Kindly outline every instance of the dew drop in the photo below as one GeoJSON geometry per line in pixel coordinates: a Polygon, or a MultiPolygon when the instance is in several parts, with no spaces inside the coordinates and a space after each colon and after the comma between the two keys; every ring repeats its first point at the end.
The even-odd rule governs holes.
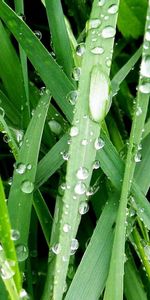
{"type": "Polygon", "coordinates": [[[79,247],[79,243],[77,239],[72,239],[71,244],[70,251],[71,249],[70,255],[74,255],[77,250],[79,247]]]}
{"type": "Polygon", "coordinates": [[[99,160],[95,160],[95,162],[93,164],[93,169],[99,169],[100,167],[100,161],[99,160]]]}
{"type": "Polygon", "coordinates": [[[29,296],[25,290],[23,288],[20,292],[19,296],[19,300],[29,300],[29,296]]]}
{"type": "Polygon", "coordinates": [[[102,7],[105,3],[106,1],[106,0],[99,0],[98,2],[98,6],[102,7]]]}
{"type": "Polygon", "coordinates": [[[144,251],[148,259],[149,262],[150,260],[150,246],[148,245],[147,244],[144,248],[144,251]]]}
{"type": "Polygon", "coordinates": [[[64,232],[67,233],[71,230],[71,225],[68,224],[64,224],[63,229],[64,232]]]}
{"type": "Polygon", "coordinates": [[[105,144],[103,140],[101,138],[97,138],[95,141],[94,146],[96,150],[99,150],[103,148],[105,144]]]}
{"type": "Polygon", "coordinates": [[[26,170],[31,170],[32,169],[32,165],[31,164],[27,164],[26,168],[28,169],[26,170]]]}
{"type": "Polygon", "coordinates": [[[89,208],[89,206],[87,202],[85,201],[86,202],[81,202],[79,206],[79,213],[82,215],[86,214],[88,212],[89,208]]]}
{"type": "Polygon", "coordinates": [[[79,81],[81,72],[81,68],[77,67],[76,67],[73,69],[72,76],[75,81],[79,81]]]}
{"type": "Polygon", "coordinates": [[[139,87],[140,92],[142,92],[144,94],[149,94],[150,92],[150,83],[148,82],[143,83],[145,82],[143,82],[139,87]]]}
{"type": "Polygon", "coordinates": [[[25,194],[29,194],[32,193],[34,189],[34,184],[30,181],[26,180],[22,182],[21,187],[22,192],[27,193],[25,194]]]}
{"type": "Polygon", "coordinates": [[[83,180],[87,179],[89,175],[89,170],[88,172],[87,168],[84,167],[80,167],[77,172],[76,175],[79,180],[83,180]]]}
{"type": "Polygon", "coordinates": [[[101,23],[100,19],[91,19],[90,21],[89,19],[88,25],[88,29],[93,29],[98,28],[101,24],[101,23]]]}
{"type": "Polygon", "coordinates": [[[79,56],[83,56],[83,55],[85,52],[85,44],[83,43],[81,43],[77,45],[76,50],[76,54],[79,56]]]}
{"type": "Polygon", "coordinates": [[[106,26],[102,31],[102,37],[105,38],[110,38],[114,37],[116,32],[115,30],[116,29],[111,26],[106,26]]]}
{"type": "Polygon", "coordinates": [[[15,169],[18,174],[24,174],[26,170],[26,165],[22,163],[18,163],[15,165],[15,169]]]}
{"type": "Polygon", "coordinates": [[[34,33],[39,40],[43,39],[42,38],[42,34],[39,30],[35,30],[34,33]]]}
{"type": "Polygon", "coordinates": [[[85,194],[86,190],[86,185],[82,182],[78,182],[76,185],[74,190],[76,194],[81,195],[85,194]]]}
{"type": "Polygon", "coordinates": [[[69,153],[65,151],[63,151],[62,153],[61,151],[62,158],[66,161],[70,160],[69,159],[69,153]]]}
{"type": "Polygon", "coordinates": [[[147,32],[146,30],[145,38],[149,43],[150,41],[150,30],[148,30],[147,32]]]}
{"type": "Polygon", "coordinates": [[[59,135],[60,135],[61,131],[62,131],[62,127],[61,124],[54,120],[52,120],[48,122],[48,126],[49,124],[50,129],[54,134],[59,135]]]}
{"type": "Polygon", "coordinates": [[[142,60],[141,67],[141,74],[142,76],[150,78],[150,55],[145,56],[142,60]]]}
{"type": "Polygon", "coordinates": [[[141,162],[141,153],[139,151],[134,157],[134,161],[137,163],[141,162]]]}
{"type": "Polygon", "coordinates": [[[58,255],[61,251],[61,245],[58,243],[54,245],[54,247],[53,245],[51,249],[54,254],[58,255]]]}
{"type": "Polygon", "coordinates": [[[16,246],[16,250],[17,258],[19,262],[25,261],[28,257],[28,250],[26,246],[22,244],[16,246]]]}
{"type": "Polygon", "coordinates": [[[21,13],[18,15],[20,19],[22,19],[25,23],[26,20],[26,16],[23,14],[21,13]]]}
{"type": "Polygon", "coordinates": [[[5,143],[9,143],[11,141],[10,137],[6,134],[3,136],[3,140],[5,143]]]}
{"type": "Polygon", "coordinates": [[[20,232],[18,230],[12,229],[11,232],[11,239],[14,241],[18,240],[20,237],[20,232]]]}
{"type": "Polygon", "coordinates": [[[67,96],[67,101],[68,101],[73,105],[75,105],[77,101],[78,96],[78,92],[79,91],[75,90],[70,92],[69,93],[67,96]]]}
{"type": "Polygon", "coordinates": [[[79,132],[79,130],[76,126],[72,126],[74,127],[71,127],[70,132],[70,136],[73,137],[77,136],[79,132]]]}
{"type": "Polygon", "coordinates": [[[112,4],[108,9],[108,13],[111,14],[116,14],[118,10],[118,6],[116,4],[112,4]]]}
{"type": "Polygon", "coordinates": [[[4,118],[5,114],[5,112],[3,108],[1,106],[0,109],[0,116],[4,118]]]}
{"type": "Polygon", "coordinates": [[[13,277],[15,273],[11,268],[9,262],[6,260],[5,260],[0,267],[0,276],[1,276],[3,280],[7,280],[13,277]]]}
{"type": "Polygon", "coordinates": [[[88,145],[88,140],[87,139],[83,139],[81,142],[81,145],[85,146],[88,145]]]}
{"type": "Polygon", "coordinates": [[[142,110],[140,106],[139,106],[136,111],[136,116],[140,116],[142,114],[142,110]]]}
{"type": "Polygon", "coordinates": [[[92,49],[91,52],[91,53],[99,55],[97,54],[103,54],[104,53],[104,49],[101,47],[96,47],[92,49]]]}

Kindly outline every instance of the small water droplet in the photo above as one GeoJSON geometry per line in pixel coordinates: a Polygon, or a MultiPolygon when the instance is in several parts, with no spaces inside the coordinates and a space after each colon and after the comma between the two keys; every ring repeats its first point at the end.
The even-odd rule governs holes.
{"type": "Polygon", "coordinates": [[[142,76],[150,78],[150,55],[145,56],[142,60],[141,67],[141,74],[142,76]]]}
{"type": "Polygon", "coordinates": [[[81,68],[77,67],[76,67],[73,69],[72,76],[75,81],[79,81],[81,73],[81,68]]]}
{"type": "Polygon", "coordinates": [[[79,130],[76,126],[72,126],[70,130],[70,136],[73,137],[77,136],[79,132],[79,130]]]}
{"type": "Polygon", "coordinates": [[[150,30],[147,30],[145,34],[145,38],[149,43],[150,41],[150,30]]]}
{"type": "Polygon", "coordinates": [[[88,140],[87,139],[83,139],[81,142],[81,145],[85,146],[88,145],[88,140]]]}
{"type": "Polygon", "coordinates": [[[77,239],[72,239],[71,244],[70,251],[71,249],[70,255],[74,255],[77,250],[79,247],[79,243],[77,239]]]}
{"type": "Polygon", "coordinates": [[[1,106],[0,109],[0,116],[4,118],[5,114],[5,112],[3,108],[1,106]]]}
{"type": "Polygon", "coordinates": [[[66,161],[70,160],[69,159],[69,153],[65,151],[63,151],[62,153],[61,151],[62,158],[66,161]]]}
{"type": "Polygon", "coordinates": [[[100,167],[100,161],[99,160],[95,160],[95,162],[93,164],[93,169],[99,169],[100,167]]]}
{"type": "Polygon", "coordinates": [[[39,40],[43,39],[42,38],[42,34],[39,30],[35,30],[34,33],[39,40]]]}
{"type": "Polygon", "coordinates": [[[86,214],[88,212],[89,208],[89,206],[87,202],[85,201],[86,202],[81,202],[79,206],[79,213],[82,215],[86,214]]]}
{"type": "Polygon", "coordinates": [[[18,230],[12,229],[11,232],[11,239],[14,241],[18,240],[20,237],[20,232],[18,230]]]}
{"type": "Polygon", "coordinates": [[[99,19],[90,19],[88,23],[88,29],[94,29],[98,28],[101,24],[101,20],[99,19]]]}
{"type": "Polygon", "coordinates": [[[78,92],[79,91],[75,90],[70,92],[69,93],[67,96],[67,101],[68,101],[73,105],[75,105],[77,101],[78,96],[78,92]]]}
{"type": "Polygon", "coordinates": [[[77,172],[76,175],[79,180],[83,180],[87,179],[89,175],[89,170],[88,172],[87,168],[84,167],[80,167],[77,172]]]}
{"type": "Polygon", "coordinates": [[[23,288],[20,292],[19,296],[19,300],[29,300],[29,296],[25,290],[23,288]]]}
{"type": "Polygon", "coordinates": [[[31,164],[27,164],[26,168],[28,169],[26,170],[31,170],[32,169],[32,165],[31,164]]]}
{"type": "Polygon", "coordinates": [[[29,194],[32,193],[34,189],[34,185],[31,181],[27,180],[26,180],[22,182],[21,187],[22,192],[27,193],[25,194],[29,194]]]}
{"type": "Polygon", "coordinates": [[[54,247],[53,245],[51,249],[54,254],[58,255],[61,251],[61,245],[58,243],[54,245],[54,247]]]}
{"type": "Polygon", "coordinates": [[[52,120],[48,122],[48,126],[49,124],[50,129],[54,134],[59,135],[60,135],[61,131],[62,131],[62,127],[61,124],[54,120],[52,120]]]}
{"type": "Polygon", "coordinates": [[[21,13],[18,15],[20,19],[22,19],[25,23],[26,20],[26,16],[23,14],[21,13]]]}
{"type": "Polygon", "coordinates": [[[99,54],[103,54],[104,53],[104,49],[101,47],[96,47],[92,49],[91,52],[91,53],[99,55],[99,54]]]}
{"type": "Polygon", "coordinates": [[[106,1],[106,0],[99,0],[98,2],[98,6],[102,7],[105,3],[106,1]]]}
{"type": "Polygon", "coordinates": [[[110,14],[116,14],[118,10],[118,5],[114,4],[113,3],[110,7],[109,5],[108,12],[110,14]]]}
{"type": "Polygon", "coordinates": [[[11,268],[9,263],[6,259],[0,266],[0,276],[1,276],[3,280],[7,280],[13,277],[15,273],[11,268]]]}
{"type": "Polygon", "coordinates": [[[77,45],[76,50],[76,54],[79,56],[83,56],[83,55],[85,52],[85,44],[83,43],[81,43],[77,45]]]}
{"type": "Polygon", "coordinates": [[[28,250],[26,246],[22,244],[16,246],[16,250],[17,258],[19,262],[25,261],[28,257],[28,250]]]}
{"type": "Polygon", "coordinates": [[[136,116],[140,116],[142,114],[142,110],[140,106],[139,105],[136,111],[136,116]]]}
{"type": "Polygon", "coordinates": [[[97,138],[95,141],[94,146],[96,150],[99,150],[103,148],[105,144],[103,140],[101,138],[97,138]]]}
{"type": "Polygon", "coordinates": [[[142,159],[141,154],[140,152],[139,152],[134,156],[134,160],[136,163],[141,162],[141,157],[142,159]]]}
{"type": "Polygon", "coordinates": [[[67,233],[71,230],[71,225],[68,224],[64,224],[63,229],[64,232],[67,233]]]}
{"type": "Polygon", "coordinates": [[[15,169],[18,174],[24,174],[26,170],[26,165],[22,163],[19,163],[15,164],[15,169]]]}
{"type": "Polygon", "coordinates": [[[140,92],[141,92],[145,94],[149,94],[150,92],[150,83],[148,82],[143,82],[139,87],[140,92]]]}
{"type": "Polygon", "coordinates": [[[111,26],[107,26],[103,28],[102,33],[102,37],[105,38],[110,38],[114,37],[116,32],[115,30],[116,29],[111,26]]]}
{"type": "Polygon", "coordinates": [[[3,136],[3,140],[5,143],[9,143],[11,141],[10,137],[6,134],[3,136]]]}
{"type": "Polygon", "coordinates": [[[111,64],[111,59],[107,58],[109,59],[106,59],[106,66],[110,68],[111,64]]]}
{"type": "Polygon", "coordinates": [[[85,194],[86,190],[86,185],[82,182],[78,182],[76,185],[74,190],[76,194],[81,195],[85,194]]]}
{"type": "Polygon", "coordinates": [[[150,246],[148,245],[147,244],[144,248],[144,251],[148,259],[149,262],[150,260],[150,246]]]}

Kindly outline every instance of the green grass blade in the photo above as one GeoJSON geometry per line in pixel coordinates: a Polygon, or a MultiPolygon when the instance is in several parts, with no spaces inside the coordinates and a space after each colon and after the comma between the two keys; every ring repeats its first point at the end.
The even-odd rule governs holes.
{"type": "Polygon", "coordinates": [[[48,1],[50,0],[45,0],[47,14],[50,30],[52,36],[52,40],[54,51],[56,55],[56,58],[60,66],[61,65],[62,66],[64,71],[71,80],[73,65],[73,60],[71,48],[69,39],[68,34],[66,28],[63,12],[61,2],[60,0],[54,0],[48,1]]]}
{"type": "Polygon", "coordinates": [[[14,272],[14,279],[18,292],[21,288],[21,280],[16,254],[14,243],[11,237],[12,235],[11,227],[9,219],[7,206],[6,202],[6,198],[4,192],[3,186],[1,178],[0,179],[0,209],[1,213],[0,224],[0,243],[2,244],[3,248],[4,251],[7,258],[7,260],[14,262],[13,266],[11,267],[9,268],[12,269],[14,272]]]}
{"type": "Polygon", "coordinates": [[[17,169],[15,169],[13,179],[13,183],[11,187],[8,204],[10,217],[12,228],[18,230],[20,233],[20,239],[16,242],[27,246],[30,222],[33,194],[35,177],[38,157],[41,140],[44,125],[49,103],[50,98],[49,93],[46,92],[41,98],[33,116],[30,122],[27,130],[23,140],[23,143],[18,154],[17,165],[16,164],[17,169]],[[21,175],[18,168],[22,168],[22,166],[24,171],[21,171],[21,175]]]}
{"type": "Polygon", "coordinates": [[[0,16],[6,24],[26,53],[26,54],[35,68],[38,72],[47,87],[50,91],[52,95],[63,112],[70,121],[72,120],[72,107],[68,100],[67,102],[66,95],[72,90],[74,90],[74,87],[70,81],[64,73],[61,68],[55,61],[42,44],[35,35],[28,27],[9,7],[6,3],[0,1],[0,16]]]}
{"type": "MultiPolygon", "coordinates": [[[[45,289],[43,296],[43,300],[46,300],[49,295],[57,300],[62,299],[67,271],[69,262],[71,241],[75,237],[80,217],[78,211],[80,202],[85,201],[86,197],[85,193],[89,191],[88,190],[92,173],[92,166],[96,156],[97,147],[93,146],[99,135],[101,124],[105,116],[106,108],[106,102],[103,102],[103,95],[101,98],[101,90],[99,96],[99,100],[101,108],[97,108],[97,113],[100,109],[101,115],[96,118],[94,112],[96,103],[94,103],[95,99],[95,90],[99,88],[99,84],[103,85],[102,89],[106,90],[106,94],[109,89],[109,81],[107,76],[109,76],[110,68],[107,64],[103,64],[108,58],[111,62],[112,54],[110,50],[113,48],[116,23],[117,19],[117,13],[110,17],[107,23],[103,22],[101,28],[103,35],[98,39],[97,39],[94,45],[92,44],[93,32],[97,35],[99,32],[101,22],[100,11],[104,13],[108,8],[110,4],[109,0],[100,10],[98,7],[98,2],[97,0],[93,2],[93,7],[88,26],[87,24],[88,32],[86,42],[86,48],[82,64],[80,81],[79,82],[79,94],[77,103],[75,107],[75,111],[73,123],[73,129],[77,130],[77,134],[72,137],[72,141],[69,150],[69,159],[67,165],[66,185],[70,187],[65,189],[64,196],[62,200],[69,208],[68,214],[65,214],[65,208],[63,211],[58,223],[60,234],[55,236],[55,243],[59,243],[61,247],[60,254],[55,256],[54,272],[51,267],[51,263],[48,264],[51,271],[48,272],[49,276],[47,278],[45,289]],[[80,167],[86,168],[88,175],[82,184],[76,174],[80,167]],[[105,33],[106,26],[112,26],[113,33],[108,39],[105,33]],[[53,281],[58,283],[53,286],[53,291],[50,290],[50,286],[53,285],[53,281]],[[81,144],[84,140],[88,141],[86,145],[81,144]],[[92,131],[92,135],[91,140],[88,139],[92,131]],[[82,185],[84,191],[79,192],[82,185]],[[76,199],[75,201],[72,199],[73,195],[76,199]],[[63,260],[63,269],[61,266],[63,260]],[[82,145],[79,147],[75,146],[77,145],[82,145]],[[53,278],[52,277],[53,271],[54,273],[53,278]],[[89,111],[91,109],[91,114],[89,111]],[[102,44],[103,46],[101,51],[102,44]]],[[[118,5],[119,1],[115,1],[115,4],[118,5]]]]}
{"type": "MultiPolygon", "coordinates": [[[[145,50],[145,45],[147,44],[146,37],[144,42],[140,77],[137,96],[136,107],[133,120],[130,138],[125,170],[120,201],[117,219],[116,226],[114,241],[111,260],[109,273],[106,285],[104,300],[123,300],[123,285],[124,265],[124,261],[123,259],[124,255],[126,227],[126,209],[128,200],[128,196],[130,192],[132,182],[135,168],[136,164],[136,157],[138,154],[138,147],[140,143],[143,129],[148,107],[149,98],[149,94],[143,93],[140,89],[143,83],[144,79],[146,80],[145,70],[143,70],[143,65],[145,65],[147,56],[145,56],[149,54],[149,49],[145,50]],[[142,109],[141,110],[141,115],[137,114],[138,108],[142,109]]],[[[148,17],[147,19],[145,31],[147,31],[149,24],[148,17]]],[[[150,14],[150,6],[147,13],[149,17],[150,14]]]]}

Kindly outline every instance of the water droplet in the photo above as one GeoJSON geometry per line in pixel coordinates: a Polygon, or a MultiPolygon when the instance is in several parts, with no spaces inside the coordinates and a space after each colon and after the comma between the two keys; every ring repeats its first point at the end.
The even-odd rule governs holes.
{"type": "Polygon", "coordinates": [[[134,156],[134,160],[136,163],[141,162],[141,157],[142,159],[141,154],[140,152],[139,152],[134,156]]]}
{"type": "Polygon", "coordinates": [[[79,56],[83,56],[83,55],[85,52],[85,44],[83,43],[81,43],[77,45],[76,50],[76,54],[79,56]]]}
{"type": "Polygon", "coordinates": [[[62,158],[66,161],[70,160],[69,159],[69,153],[65,151],[63,151],[62,153],[61,151],[62,158]]]}
{"type": "Polygon", "coordinates": [[[39,30],[35,30],[34,33],[39,40],[43,39],[42,38],[42,34],[39,30]]]}
{"type": "Polygon", "coordinates": [[[142,60],[141,67],[141,74],[142,76],[150,78],[150,55],[145,56],[142,60]]]}
{"type": "Polygon", "coordinates": [[[68,224],[64,224],[63,229],[64,232],[67,233],[71,230],[71,225],[68,224]]]}
{"type": "Polygon", "coordinates": [[[99,169],[100,167],[100,161],[99,160],[95,160],[95,162],[93,164],[93,169],[99,169]]]}
{"type": "Polygon", "coordinates": [[[88,211],[89,210],[89,206],[87,202],[81,202],[79,206],[79,213],[82,215],[86,214],[88,211]]]}
{"type": "Polygon", "coordinates": [[[77,172],[76,175],[79,180],[83,180],[87,179],[89,175],[89,170],[88,172],[87,168],[84,167],[80,167],[77,172]]]}
{"type": "Polygon", "coordinates": [[[46,87],[44,86],[40,88],[40,96],[43,96],[46,91],[46,87]]]}
{"type": "Polygon", "coordinates": [[[106,26],[102,31],[102,37],[105,38],[110,38],[114,37],[116,32],[115,30],[116,29],[111,26],[106,26]]]}
{"type": "Polygon", "coordinates": [[[150,246],[148,245],[147,244],[144,248],[144,251],[147,257],[148,261],[150,261],[150,246]]]}
{"type": "Polygon", "coordinates": [[[25,23],[26,20],[26,16],[23,14],[21,13],[18,15],[20,19],[22,19],[25,23]]]}
{"type": "Polygon", "coordinates": [[[145,35],[145,39],[149,42],[150,42],[150,30],[147,30],[145,35]]]}
{"type": "Polygon", "coordinates": [[[90,21],[89,19],[88,25],[88,29],[93,29],[98,28],[101,24],[101,23],[100,19],[91,19],[90,21]]]}
{"type": "Polygon", "coordinates": [[[98,6],[100,6],[100,7],[104,5],[106,1],[107,0],[99,0],[98,2],[98,6]]]}
{"type": "Polygon", "coordinates": [[[69,93],[67,96],[67,100],[73,105],[75,105],[77,101],[78,96],[78,92],[79,91],[75,90],[70,92],[69,93]]]}
{"type": "Polygon", "coordinates": [[[99,55],[97,54],[103,54],[104,53],[104,49],[101,47],[96,47],[92,49],[91,52],[91,53],[99,55]]]}
{"type": "Polygon", "coordinates": [[[31,170],[32,169],[32,165],[31,164],[27,164],[26,168],[28,169],[26,170],[31,170]]]}
{"type": "Polygon", "coordinates": [[[3,136],[3,140],[5,143],[9,143],[11,141],[10,137],[6,134],[3,136]]]}
{"type": "Polygon", "coordinates": [[[20,292],[19,296],[19,300],[29,300],[29,297],[27,293],[23,288],[20,292]]]}
{"type": "Polygon", "coordinates": [[[106,65],[109,69],[111,65],[111,59],[107,58],[109,59],[106,59],[106,65]]]}
{"type": "Polygon", "coordinates": [[[25,261],[28,257],[28,250],[26,246],[22,244],[16,246],[16,250],[17,258],[19,262],[25,261]]]}
{"type": "Polygon", "coordinates": [[[70,251],[71,249],[70,255],[74,255],[77,250],[79,247],[79,243],[77,239],[72,239],[71,244],[70,251]]]}
{"type": "Polygon", "coordinates": [[[26,170],[26,165],[22,163],[18,163],[15,165],[15,169],[18,174],[24,174],[26,170]]]}
{"type": "Polygon", "coordinates": [[[113,5],[109,6],[108,11],[109,14],[116,14],[118,10],[118,6],[115,4],[111,4],[113,5]]]}
{"type": "Polygon", "coordinates": [[[142,110],[140,106],[139,105],[136,111],[136,116],[140,116],[142,114],[142,110]]]}
{"type": "Polygon", "coordinates": [[[79,132],[79,130],[76,126],[72,126],[74,127],[71,127],[70,132],[70,136],[73,137],[77,136],[79,132]]]}
{"type": "Polygon", "coordinates": [[[59,135],[60,135],[61,131],[62,131],[62,127],[61,124],[54,120],[52,120],[48,122],[48,126],[49,124],[50,129],[54,134],[59,135]]]}
{"type": "Polygon", "coordinates": [[[3,108],[1,106],[0,109],[0,116],[4,118],[5,114],[5,112],[3,108]]]}
{"type": "Polygon", "coordinates": [[[81,142],[81,145],[85,146],[88,145],[88,140],[87,139],[83,139],[81,142]]]}
{"type": "Polygon", "coordinates": [[[9,263],[6,259],[0,266],[0,276],[1,276],[3,280],[7,280],[13,277],[15,273],[11,268],[9,263]]]}
{"type": "Polygon", "coordinates": [[[20,237],[20,232],[18,230],[12,229],[11,232],[11,239],[14,241],[18,240],[20,237]]]}
{"type": "Polygon", "coordinates": [[[61,251],[61,245],[58,243],[54,245],[54,247],[53,245],[51,249],[54,254],[58,255],[61,251]]]}
{"type": "Polygon", "coordinates": [[[76,67],[73,69],[72,76],[75,81],[79,81],[81,72],[81,68],[77,67],[76,67]]]}
{"type": "Polygon", "coordinates": [[[30,181],[26,180],[22,182],[21,187],[22,192],[27,193],[25,194],[29,194],[32,193],[34,189],[34,184],[30,181]]]}
{"type": "Polygon", "coordinates": [[[145,94],[149,94],[150,92],[150,83],[148,82],[143,83],[145,82],[143,82],[139,87],[140,92],[144,93],[145,94]]]}
{"type": "Polygon", "coordinates": [[[101,138],[97,138],[95,141],[94,146],[96,150],[99,150],[103,148],[105,144],[103,140],[101,138]]]}
{"type": "Polygon", "coordinates": [[[85,194],[86,190],[86,185],[82,182],[78,182],[76,185],[74,190],[76,194],[81,195],[85,194]]]}

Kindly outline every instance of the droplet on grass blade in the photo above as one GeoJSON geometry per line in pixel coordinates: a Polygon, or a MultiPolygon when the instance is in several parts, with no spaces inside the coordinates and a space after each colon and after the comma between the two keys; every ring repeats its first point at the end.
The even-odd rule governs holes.
{"type": "Polygon", "coordinates": [[[70,225],[66,223],[65,225],[64,223],[63,230],[66,234],[67,233],[71,230],[71,225],[70,225]]]}
{"type": "Polygon", "coordinates": [[[35,30],[34,33],[39,40],[43,39],[42,38],[42,34],[39,30],[35,30]]]}
{"type": "Polygon", "coordinates": [[[28,294],[27,293],[23,288],[20,292],[19,296],[19,300],[29,300],[30,299],[28,294]]]}
{"type": "Polygon", "coordinates": [[[94,29],[98,28],[101,24],[101,20],[99,19],[90,19],[87,23],[87,30],[94,29]]]}
{"type": "Polygon", "coordinates": [[[28,257],[28,250],[26,246],[22,244],[20,244],[16,246],[16,250],[17,258],[19,262],[25,261],[28,257]]]}
{"type": "Polygon", "coordinates": [[[111,26],[107,26],[103,28],[102,33],[102,37],[108,39],[106,38],[111,38],[115,36],[116,31],[115,28],[114,28],[111,26]]]}
{"type": "Polygon", "coordinates": [[[148,82],[143,82],[139,87],[140,92],[142,92],[144,94],[149,94],[150,92],[150,83],[148,82]]]}
{"type": "Polygon", "coordinates": [[[96,47],[92,49],[91,48],[91,53],[99,55],[104,53],[104,49],[101,47],[96,47]]]}
{"type": "Polygon", "coordinates": [[[56,120],[52,120],[48,122],[48,124],[50,128],[50,129],[54,134],[59,135],[60,135],[61,131],[62,131],[62,127],[60,123],[59,124],[56,120]]]}
{"type": "Polygon", "coordinates": [[[77,136],[79,132],[79,131],[78,127],[74,126],[72,126],[70,130],[70,136],[73,137],[77,136]]]}
{"type": "Polygon", "coordinates": [[[94,146],[96,150],[99,150],[103,148],[105,144],[105,143],[101,138],[97,138],[95,141],[94,146]]]}
{"type": "Polygon", "coordinates": [[[146,55],[142,60],[141,67],[141,75],[144,77],[150,78],[150,55],[146,55]]]}
{"type": "Polygon", "coordinates": [[[77,172],[76,175],[79,180],[84,180],[88,178],[89,174],[89,173],[88,169],[84,167],[80,167],[77,172]]]}
{"type": "Polygon", "coordinates": [[[108,11],[109,14],[113,14],[117,13],[118,9],[118,6],[115,4],[113,4],[109,6],[108,11]]]}
{"type": "Polygon", "coordinates": [[[54,247],[53,245],[51,249],[54,254],[58,255],[61,251],[61,245],[58,243],[54,245],[54,247]]]}
{"type": "Polygon", "coordinates": [[[86,186],[83,182],[79,182],[75,185],[75,189],[74,190],[76,194],[81,195],[85,194],[86,190],[86,186]]]}
{"type": "Polygon", "coordinates": [[[18,174],[24,174],[26,170],[26,165],[22,163],[19,163],[15,164],[15,169],[18,174]]]}
{"type": "Polygon", "coordinates": [[[1,106],[0,109],[0,116],[4,118],[5,114],[5,112],[3,108],[1,106]]]}
{"type": "Polygon", "coordinates": [[[76,50],[76,54],[79,56],[83,56],[83,55],[85,52],[85,44],[83,43],[81,43],[77,45],[76,50]]]}
{"type": "Polygon", "coordinates": [[[85,201],[86,202],[81,202],[79,206],[79,211],[80,215],[82,215],[86,214],[89,210],[89,206],[87,202],[85,201]]]}
{"type": "Polygon", "coordinates": [[[67,100],[73,105],[75,105],[77,101],[78,95],[78,91],[76,90],[69,92],[67,96],[67,100]]]}
{"type": "Polygon", "coordinates": [[[81,68],[77,67],[73,68],[72,76],[75,81],[79,81],[81,72],[81,68]]]}
{"type": "Polygon", "coordinates": [[[31,181],[27,180],[26,180],[22,182],[21,187],[22,192],[28,194],[32,193],[34,189],[34,185],[31,181]]]}
{"type": "Polygon", "coordinates": [[[70,255],[74,255],[77,250],[79,247],[79,243],[77,239],[72,239],[71,244],[70,251],[71,249],[70,254],[70,255]]]}
{"type": "Polygon", "coordinates": [[[18,230],[12,229],[11,232],[11,239],[14,241],[18,240],[20,237],[20,232],[18,230]]]}
{"type": "Polygon", "coordinates": [[[99,0],[98,2],[98,6],[102,7],[105,3],[106,1],[106,0],[99,0]]]}

